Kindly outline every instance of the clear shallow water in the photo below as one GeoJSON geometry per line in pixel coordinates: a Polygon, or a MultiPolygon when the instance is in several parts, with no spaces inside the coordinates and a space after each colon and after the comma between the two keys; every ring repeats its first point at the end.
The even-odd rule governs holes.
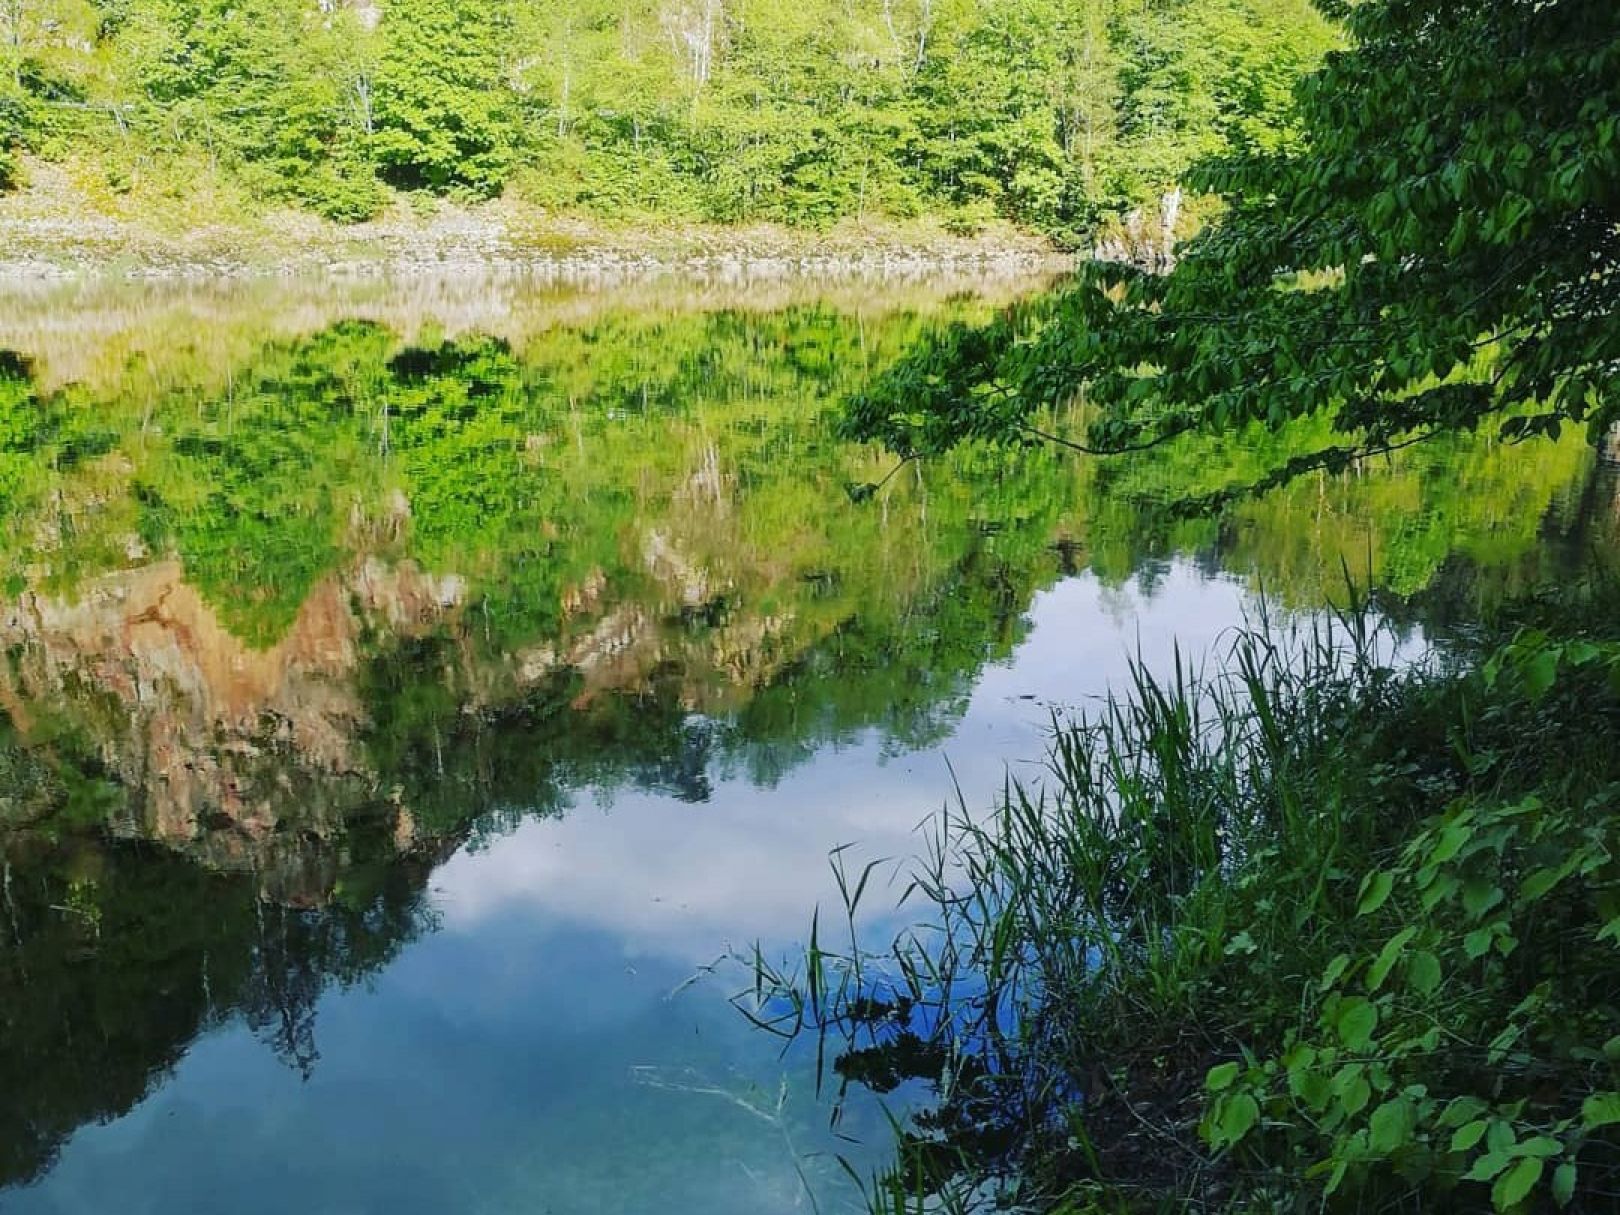
{"type": "Polygon", "coordinates": [[[4,314],[0,340],[18,349],[0,386],[4,528],[4,886],[0,986],[0,1208],[8,1211],[641,1212],[839,1210],[854,1199],[832,1152],[863,1168],[885,1158],[888,1132],[874,1104],[855,1102],[834,1134],[807,1054],[785,1055],[726,1003],[747,976],[713,962],[736,946],[791,954],[834,893],[828,851],[854,843],[863,859],[916,853],[916,826],[950,797],[987,806],[1007,775],[1036,780],[1050,716],[1120,685],[1129,656],[1209,655],[1254,605],[1259,582],[1289,608],[1319,607],[1346,558],[1365,564],[1395,617],[1432,628],[1582,561],[1611,534],[1613,487],[1578,447],[1510,457],[1472,445],[1277,496],[1224,524],[1169,524],[1129,493],[1156,478],[1168,494],[1243,460],[1229,448],[1111,475],[1040,452],[1010,460],[965,453],[859,500],[893,460],[836,438],[838,404],[930,327],[988,306],[951,290],[740,301],[519,292],[470,303],[450,289],[389,299],[159,298],[35,300],[4,314]]]}

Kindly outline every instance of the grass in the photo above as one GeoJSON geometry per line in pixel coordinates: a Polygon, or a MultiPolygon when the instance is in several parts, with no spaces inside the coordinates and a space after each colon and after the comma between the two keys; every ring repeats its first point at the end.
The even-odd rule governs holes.
{"type": "Polygon", "coordinates": [[[946,811],[902,901],[920,909],[916,925],[880,950],[862,944],[856,920],[871,877],[838,854],[850,946],[831,949],[818,921],[806,956],[790,968],[757,957],[744,1011],[777,1034],[818,1036],[840,1082],[889,1091],[908,1080],[924,1082],[934,1099],[897,1128],[893,1169],[865,1183],[873,1211],[1375,1211],[1620,1209],[1620,748],[1620,646],[1590,626],[1620,619],[1595,601],[1573,609],[1566,590],[1559,631],[1519,626],[1412,660],[1361,604],[1329,621],[1246,631],[1207,673],[1179,660],[1161,676],[1139,665],[1125,694],[1055,730],[1049,777],[1034,788],[1010,784],[991,814],[946,811]]]}

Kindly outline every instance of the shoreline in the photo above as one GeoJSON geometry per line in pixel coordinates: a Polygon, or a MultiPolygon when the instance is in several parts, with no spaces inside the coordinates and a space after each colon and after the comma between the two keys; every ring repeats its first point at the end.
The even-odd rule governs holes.
{"type": "MultiPolygon", "coordinates": [[[[627,244],[588,247],[566,253],[517,247],[495,251],[425,247],[411,250],[361,249],[335,258],[323,250],[291,256],[262,253],[241,259],[175,253],[153,256],[141,249],[92,254],[68,245],[0,257],[0,291],[101,282],[191,282],[317,278],[346,281],[461,274],[522,278],[541,283],[614,286],[673,275],[715,285],[814,279],[905,281],[978,272],[990,279],[1067,271],[1075,260],[1063,253],[992,249],[975,253],[944,252],[924,246],[884,248],[862,253],[810,249],[798,254],[783,254],[741,246],[716,253],[650,254],[627,244]]],[[[14,233],[0,225],[0,245],[10,245],[14,233]]]]}
{"type": "Polygon", "coordinates": [[[52,389],[69,383],[110,384],[127,375],[130,365],[163,366],[167,352],[188,349],[220,371],[242,362],[267,340],[291,340],[348,319],[386,326],[406,341],[453,339],[468,335],[495,337],[518,346],[557,326],[589,326],[616,316],[653,314],[668,320],[698,312],[770,313],[807,305],[866,319],[897,312],[958,314],[963,301],[991,310],[1050,288],[1063,275],[993,267],[967,271],[944,268],[908,277],[874,274],[816,275],[800,273],[735,281],[678,272],[542,279],[533,273],[502,273],[469,264],[458,269],[369,276],[298,275],[242,277],[201,276],[128,278],[109,276],[0,282],[0,348],[27,356],[41,384],[52,389]]]}
{"type": "Polygon", "coordinates": [[[541,212],[504,199],[471,207],[439,202],[425,213],[399,201],[379,220],[343,226],[294,210],[186,225],[184,216],[117,214],[69,191],[29,189],[0,198],[0,289],[94,281],[194,281],[320,277],[347,280],[475,272],[544,282],[616,284],[673,274],[704,282],[740,284],[820,277],[906,280],[953,272],[998,277],[1072,268],[1075,258],[1044,239],[999,223],[974,234],[953,233],[938,221],[849,221],[822,231],[761,224],[718,226],[669,221],[619,224],[541,212]]]}

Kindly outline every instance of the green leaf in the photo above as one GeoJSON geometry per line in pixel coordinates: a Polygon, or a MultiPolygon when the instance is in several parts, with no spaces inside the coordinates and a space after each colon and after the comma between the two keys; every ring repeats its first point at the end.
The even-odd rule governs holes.
{"type": "Polygon", "coordinates": [[[1575,666],[1584,666],[1596,659],[1602,654],[1602,648],[1588,641],[1576,640],[1566,644],[1564,648],[1565,659],[1575,666]]]}
{"type": "Polygon", "coordinates": [[[1335,1025],[1341,1040],[1347,1048],[1353,1051],[1363,1051],[1367,1049],[1378,1023],[1378,1010],[1363,997],[1350,997],[1340,1002],[1335,1017],[1335,1025]]]}
{"type": "Polygon", "coordinates": [[[1478,1144],[1485,1134],[1488,1125],[1483,1119],[1476,1119],[1456,1129],[1451,1139],[1450,1150],[1456,1152],[1467,1152],[1478,1144]]]}
{"type": "Polygon", "coordinates": [[[1429,854],[1428,861],[1429,865],[1438,865],[1450,860],[1457,855],[1461,848],[1473,835],[1473,824],[1452,824],[1443,830],[1438,841],[1429,854]]]}
{"type": "Polygon", "coordinates": [[[1305,1070],[1297,1073],[1290,1073],[1288,1082],[1291,1093],[1314,1112],[1319,1112],[1327,1106],[1330,1096],[1329,1080],[1322,1072],[1315,1070],[1305,1070]]]}
{"type": "Polygon", "coordinates": [[[1440,962],[1435,954],[1426,950],[1414,952],[1407,965],[1407,975],[1412,988],[1422,995],[1432,994],[1439,986],[1442,980],[1442,972],[1440,962]]]}
{"type": "Polygon", "coordinates": [[[1501,888],[1492,882],[1480,880],[1473,880],[1465,883],[1462,900],[1464,911],[1472,918],[1478,918],[1503,900],[1504,894],[1501,888]]]}
{"type": "Polygon", "coordinates": [[[1335,1163],[1330,1177],[1324,1189],[1325,1195],[1332,1195],[1341,1185],[1346,1175],[1348,1167],[1348,1161],[1340,1160],[1335,1163]]]}
{"type": "Polygon", "coordinates": [[[1248,931],[1241,931],[1225,946],[1224,952],[1225,956],[1234,956],[1239,954],[1250,955],[1258,951],[1258,946],[1248,931]]]}
{"type": "Polygon", "coordinates": [[[1575,1193],[1577,1178],[1577,1166],[1571,1162],[1566,1162],[1556,1169],[1552,1183],[1552,1193],[1557,1206],[1564,1207],[1569,1204],[1575,1193]]]}
{"type": "Polygon", "coordinates": [[[1369,969],[1366,982],[1369,991],[1376,991],[1382,984],[1400,956],[1401,952],[1416,934],[1417,928],[1409,926],[1398,933],[1385,944],[1369,969]]]}
{"type": "Polygon", "coordinates": [[[1339,1098],[1340,1107],[1346,1116],[1353,1117],[1366,1107],[1371,1098],[1372,1087],[1365,1075],[1358,1075],[1347,1086],[1339,1098]]]}
{"type": "Polygon", "coordinates": [[[1364,879],[1361,888],[1357,912],[1358,916],[1370,914],[1383,906],[1390,896],[1393,888],[1393,875],[1387,871],[1378,871],[1364,879]]]}
{"type": "Polygon", "coordinates": [[[1478,1157],[1471,1168],[1463,1175],[1463,1180],[1485,1182],[1495,1177],[1512,1163],[1513,1158],[1506,1153],[1491,1151],[1478,1157]]]}
{"type": "Polygon", "coordinates": [[[1581,1113],[1583,1125],[1588,1131],[1620,1122],[1620,1092],[1607,1091],[1590,1094],[1583,1103],[1581,1113]]]}
{"type": "Polygon", "coordinates": [[[1358,1062],[1350,1062],[1340,1067],[1331,1080],[1331,1089],[1334,1094],[1341,1095],[1349,1089],[1354,1082],[1364,1076],[1366,1069],[1366,1065],[1358,1062]]]}
{"type": "Polygon", "coordinates": [[[1438,904],[1451,898],[1461,888],[1461,881],[1453,874],[1448,873],[1439,876],[1425,890],[1421,899],[1424,910],[1431,910],[1438,904]]]}
{"type": "Polygon", "coordinates": [[[1558,648],[1547,648],[1539,652],[1521,667],[1526,693],[1534,700],[1540,700],[1552,686],[1556,679],[1560,655],[1558,648]]]}
{"type": "Polygon", "coordinates": [[[1350,956],[1345,953],[1341,953],[1329,962],[1319,983],[1319,987],[1324,991],[1333,987],[1350,963],[1350,956]]]}
{"type": "Polygon", "coordinates": [[[1563,868],[1546,867],[1531,873],[1521,884],[1519,890],[1520,900],[1525,903],[1536,901],[1543,897],[1561,881],[1566,874],[1563,868]]]}
{"type": "Polygon", "coordinates": [[[1527,1157],[1519,1160],[1513,1167],[1498,1178],[1492,1190],[1492,1202],[1497,1211],[1506,1211],[1514,1207],[1528,1195],[1544,1171],[1544,1162],[1541,1158],[1527,1157]]]}
{"type": "Polygon", "coordinates": [[[1486,927],[1469,932],[1464,939],[1464,948],[1467,955],[1470,959],[1477,959],[1489,952],[1492,940],[1492,931],[1490,927],[1486,927]]]}
{"type": "Polygon", "coordinates": [[[1206,1090],[1212,1092],[1218,1092],[1230,1087],[1236,1079],[1241,1069],[1241,1065],[1236,1062],[1227,1062],[1217,1065],[1209,1070],[1206,1077],[1206,1090]]]}
{"type": "Polygon", "coordinates": [[[1403,1096],[1383,1103],[1373,1111],[1369,1121],[1369,1146],[1377,1153],[1387,1155],[1410,1143],[1416,1122],[1416,1111],[1412,1102],[1403,1096]]]}
{"type": "Polygon", "coordinates": [[[1259,1119],[1259,1107],[1254,1097],[1246,1092],[1240,1092],[1233,1095],[1223,1103],[1218,1122],[1218,1127],[1222,1141],[1229,1145],[1239,1143],[1259,1119]]]}
{"type": "Polygon", "coordinates": [[[1563,1150],[1563,1145],[1560,1141],[1549,1136],[1537,1136],[1514,1145],[1513,1152],[1516,1156],[1531,1156],[1544,1158],[1559,1155],[1563,1150]]]}
{"type": "Polygon", "coordinates": [[[1458,1127],[1475,1119],[1489,1107],[1485,1102],[1473,1096],[1459,1096],[1448,1103],[1436,1121],[1441,1128],[1458,1127]]]}

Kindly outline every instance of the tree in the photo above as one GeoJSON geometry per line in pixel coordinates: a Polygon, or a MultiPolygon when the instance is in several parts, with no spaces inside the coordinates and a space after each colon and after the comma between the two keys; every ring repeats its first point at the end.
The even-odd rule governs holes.
{"type": "Polygon", "coordinates": [[[931,213],[965,231],[997,216],[1078,244],[1111,214],[1155,197],[1181,176],[1193,154],[1270,140],[1286,87],[1329,38],[1330,25],[1299,0],[493,0],[0,0],[0,144],[75,157],[123,192],[146,182],[180,191],[204,168],[258,201],[295,201],[341,221],[366,217],[388,199],[379,179],[403,189],[492,195],[513,182],[528,202],[616,217],[637,214],[731,222],[765,219],[807,225],[931,213]]]}
{"type": "Polygon", "coordinates": [[[371,120],[369,109],[369,38],[353,12],[289,6],[277,0],[236,0],[212,18],[215,68],[207,82],[209,115],[249,171],[246,178],[270,197],[291,197],[336,220],[360,220],[375,212],[383,200],[373,167],[365,160],[371,120]]]}
{"type": "Polygon", "coordinates": [[[387,8],[381,27],[383,46],[373,87],[374,126],[373,147],[386,179],[407,189],[461,187],[483,195],[497,194],[514,164],[517,131],[504,60],[511,18],[505,4],[464,4],[451,0],[400,0],[387,8]]]}
{"type": "Polygon", "coordinates": [[[1278,430],[1302,416],[1330,416],[1337,440],[1287,458],[1245,489],[1268,487],[1310,468],[1341,469],[1357,458],[1494,421],[1508,438],[1558,434],[1564,423],[1584,423],[1596,441],[1620,418],[1620,8],[1608,0],[1371,0],[1348,9],[1349,49],[1331,54],[1295,95],[1301,138],[1291,146],[1255,147],[1202,164],[1191,183],[1224,199],[1224,218],[1187,244],[1168,275],[1123,265],[1094,265],[1040,314],[1009,315],[986,329],[948,333],[856,406],[852,422],[906,454],[922,454],[974,435],[1048,439],[1036,411],[1081,392],[1098,414],[1081,449],[1112,453],[1154,446],[1191,431],[1258,425],[1278,430]]]}
{"type": "Polygon", "coordinates": [[[78,87],[75,48],[86,44],[96,24],[95,12],[88,0],[0,0],[0,107],[5,106],[9,96],[13,102],[26,95],[50,97],[75,94],[78,87]]]}
{"type": "Polygon", "coordinates": [[[39,53],[63,27],[65,14],[58,11],[62,6],[50,0],[0,0],[0,62],[15,88],[23,89],[30,58],[39,53]]]}

